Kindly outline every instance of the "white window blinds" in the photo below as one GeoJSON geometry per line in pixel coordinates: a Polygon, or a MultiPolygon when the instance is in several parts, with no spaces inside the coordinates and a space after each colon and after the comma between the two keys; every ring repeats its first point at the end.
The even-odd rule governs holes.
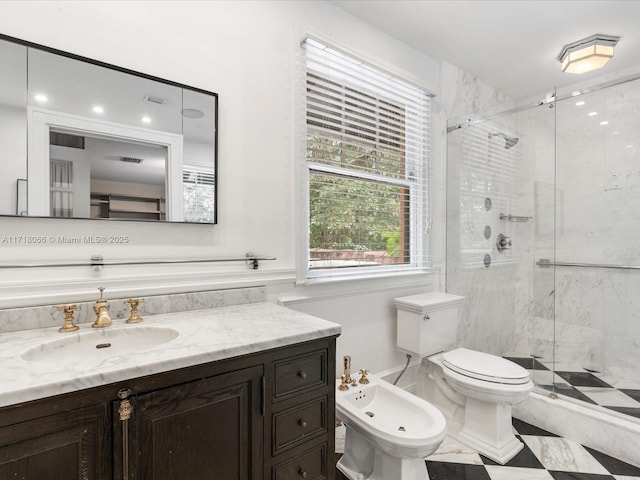
{"type": "Polygon", "coordinates": [[[424,90],[312,39],[308,39],[303,43],[306,71],[306,165],[309,182],[309,276],[346,273],[362,273],[364,268],[374,271],[421,269],[429,265],[425,228],[428,212],[427,196],[430,125],[430,97],[424,90]]]}
{"type": "Polygon", "coordinates": [[[183,165],[183,183],[184,205],[184,220],[190,222],[211,223],[215,222],[215,175],[213,169],[209,168],[189,165],[183,165]]]}

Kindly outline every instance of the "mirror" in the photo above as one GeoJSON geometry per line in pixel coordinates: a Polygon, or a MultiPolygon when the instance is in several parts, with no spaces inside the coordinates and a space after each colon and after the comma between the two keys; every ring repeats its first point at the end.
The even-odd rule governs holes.
{"type": "Polygon", "coordinates": [[[123,220],[216,223],[217,149],[217,94],[201,90],[0,35],[0,196],[0,215],[123,220]]]}

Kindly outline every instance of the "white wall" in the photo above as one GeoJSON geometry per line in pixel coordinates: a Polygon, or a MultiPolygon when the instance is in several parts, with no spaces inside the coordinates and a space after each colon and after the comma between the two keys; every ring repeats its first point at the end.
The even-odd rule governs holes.
{"type": "MultiPolygon", "coordinates": [[[[323,1],[101,2],[38,2],[0,1],[0,32],[13,36],[214,92],[219,93],[219,225],[213,226],[37,219],[0,218],[3,233],[46,237],[44,244],[8,243],[0,245],[0,263],[14,263],[75,260],[86,261],[96,253],[107,259],[152,259],[243,256],[246,251],[272,256],[278,260],[261,262],[259,271],[251,271],[243,262],[211,265],[155,265],[105,268],[97,273],[86,267],[0,270],[0,307],[91,300],[100,284],[111,297],[267,284],[269,300],[285,299],[287,305],[343,324],[338,351],[353,356],[355,365],[379,372],[402,364],[405,356],[395,351],[395,320],[392,298],[440,288],[444,245],[444,150],[440,133],[434,134],[433,199],[433,226],[429,240],[434,252],[436,274],[341,283],[294,287],[296,240],[296,177],[300,105],[296,96],[296,76],[300,74],[300,41],[308,32],[420,84],[433,93],[440,94],[440,64],[323,1]],[[92,234],[127,240],[123,243],[65,244],[59,235],[78,236],[92,234]]],[[[436,99],[434,130],[443,130],[445,124],[436,99]]]]}
{"type": "Polygon", "coordinates": [[[26,138],[26,109],[1,104],[0,112],[0,214],[7,215],[15,215],[17,208],[17,179],[27,179],[26,162],[22,164],[11,160],[17,158],[26,158],[27,147],[26,142],[11,142],[10,139],[26,138]]]}

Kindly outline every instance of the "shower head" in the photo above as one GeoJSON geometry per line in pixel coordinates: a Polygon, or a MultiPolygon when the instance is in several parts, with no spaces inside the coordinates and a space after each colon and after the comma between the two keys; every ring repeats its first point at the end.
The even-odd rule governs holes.
{"type": "Polygon", "coordinates": [[[519,139],[518,137],[514,137],[506,135],[503,133],[497,132],[499,133],[490,133],[488,134],[488,138],[490,139],[495,136],[499,136],[503,138],[505,141],[505,149],[509,149],[516,145],[518,143],[519,139]]]}

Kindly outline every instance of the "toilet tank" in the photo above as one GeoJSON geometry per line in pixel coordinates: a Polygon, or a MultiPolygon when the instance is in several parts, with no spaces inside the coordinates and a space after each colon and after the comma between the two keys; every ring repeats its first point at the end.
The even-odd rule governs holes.
{"type": "Polygon", "coordinates": [[[465,297],[439,292],[422,294],[397,298],[395,302],[397,310],[397,346],[401,349],[423,357],[447,350],[455,345],[461,305],[465,297]]]}

